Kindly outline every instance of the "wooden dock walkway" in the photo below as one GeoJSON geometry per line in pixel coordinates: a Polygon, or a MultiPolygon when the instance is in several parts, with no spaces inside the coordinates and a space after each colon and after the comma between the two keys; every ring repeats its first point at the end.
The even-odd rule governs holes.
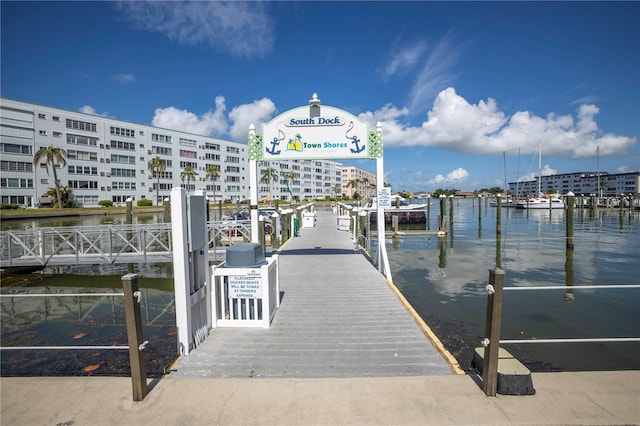
{"type": "Polygon", "coordinates": [[[319,212],[315,228],[301,228],[299,237],[291,239],[280,251],[280,277],[281,305],[269,329],[227,328],[215,328],[205,341],[187,356],[183,356],[172,369],[169,378],[227,378],[268,377],[291,378],[368,377],[439,375],[453,374],[451,368],[418,326],[414,318],[390,288],[385,279],[361,252],[354,250],[354,242],[348,232],[337,230],[337,218],[329,212],[319,212]]]}

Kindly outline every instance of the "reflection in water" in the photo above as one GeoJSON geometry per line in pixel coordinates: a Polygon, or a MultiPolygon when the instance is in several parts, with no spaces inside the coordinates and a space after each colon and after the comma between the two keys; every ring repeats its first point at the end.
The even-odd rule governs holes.
{"type": "MultiPolygon", "coordinates": [[[[577,292],[574,286],[611,284],[637,284],[636,271],[640,270],[640,212],[623,212],[623,226],[620,230],[620,214],[616,211],[599,211],[595,214],[586,214],[583,208],[576,212],[574,227],[575,251],[566,251],[565,210],[541,211],[512,210],[507,216],[503,211],[502,238],[496,236],[496,208],[489,208],[477,213],[471,201],[462,200],[454,212],[456,237],[455,251],[446,240],[450,236],[438,238],[435,246],[424,236],[403,237],[398,240],[389,254],[395,284],[456,357],[464,364],[468,349],[476,346],[483,333],[488,272],[494,265],[505,270],[505,286],[524,286],[529,287],[558,286],[567,288],[561,297],[556,290],[508,292],[504,300],[503,339],[546,338],[640,337],[640,290],[580,290],[572,304],[565,302],[577,292]]],[[[640,349],[638,344],[611,343],[594,345],[567,344],[557,345],[510,345],[510,351],[523,357],[533,371],[596,369],[640,368],[640,349]]]]}

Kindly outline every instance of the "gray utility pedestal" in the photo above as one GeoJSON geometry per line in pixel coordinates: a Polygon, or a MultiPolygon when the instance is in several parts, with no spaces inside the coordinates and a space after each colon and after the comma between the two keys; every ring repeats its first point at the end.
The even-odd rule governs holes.
{"type": "Polygon", "coordinates": [[[316,213],[303,213],[303,228],[311,228],[315,227],[316,219],[316,213]]]}

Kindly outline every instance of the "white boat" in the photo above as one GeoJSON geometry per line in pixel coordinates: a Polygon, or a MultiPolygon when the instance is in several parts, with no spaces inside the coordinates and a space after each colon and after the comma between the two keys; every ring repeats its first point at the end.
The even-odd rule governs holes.
{"type": "MultiPolygon", "coordinates": [[[[385,211],[402,210],[422,210],[426,209],[428,205],[427,203],[421,204],[412,204],[408,203],[406,199],[398,195],[390,195],[391,203],[391,207],[385,207],[385,211]]],[[[377,210],[377,200],[375,197],[367,204],[366,209],[369,210],[377,210]]]]}
{"type": "Polygon", "coordinates": [[[538,186],[538,196],[533,196],[517,201],[516,206],[517,209],[565,209],[565,203],[559,194],[544,195],[541,191],[541,165],[542,145],[540,142],[539,155],[538,186]]]}
{"type": "Polygon", "coordinates": [[[553,195],[547,196],[541,195],[537,197],[530,197],[526,199],[522,200],[518,200],[516,203],[516,208],[521,209],[565,209],[565,204],[563,200],[558,193],[553,195]]]}

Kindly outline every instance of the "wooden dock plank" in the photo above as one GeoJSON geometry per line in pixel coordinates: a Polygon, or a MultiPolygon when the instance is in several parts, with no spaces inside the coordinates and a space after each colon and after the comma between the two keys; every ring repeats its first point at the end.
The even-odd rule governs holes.
{"type": "Polygon", "coordinates": [[[319,212],[316,228],[301,228],[300,236],[291,240],[280,251],[280,284],[282,295],[281,305],[269,329],[218,328],[195,350],[180,359],[170,377],[372,377],[452,374],[449,366],[425,336],[411,315],[388,286],[385,279],[361,252],[355,251],[352,238],[348,232],[337,230],[337,217],[327,212],[319,212]]]}

